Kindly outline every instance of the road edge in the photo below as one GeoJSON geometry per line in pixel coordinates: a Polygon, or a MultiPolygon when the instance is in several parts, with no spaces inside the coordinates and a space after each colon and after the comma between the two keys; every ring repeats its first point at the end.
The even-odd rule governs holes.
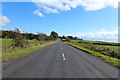
{"type": "Polygon", "coordinates": [[[120,60],[115,58],[111,58],[111,57],[101,54],[101,53],[84,48],[68,42],[63,42],[66,43],[67,45],[69,45],[84,52],[88,53],[89,54],[93,55],[93,56],[98,57],[100,59],[106,62],[106,63],[109,63],[110,65],[114,66],[120,69],[120,60]],[[106,57],[108,58],[109,57],[111,60],[113,60],[113,64],[112,61],[111,61],[105,58],[106,57]],[[98,53],[96,54],[96,53],[98,53]],[[104,56],[105,56],[105,57],[104,56]],[[117,64],[116,64],[117,63],[117,64]]]}

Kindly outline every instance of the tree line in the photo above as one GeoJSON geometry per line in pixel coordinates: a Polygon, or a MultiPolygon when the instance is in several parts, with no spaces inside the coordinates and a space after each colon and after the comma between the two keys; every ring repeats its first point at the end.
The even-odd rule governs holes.
{"type": "Polygon", "coordinates": [[[58,38],[58,34],[56,32],[52,31],[50,35],[50,36],[45,35],[47,34],[41,33],[36,34],[30,33],[20,33],[13,31],[1,31],[2,35],[0,35],[1,39],[2,38],[12,39],[18,36],[18,38],[20,34],[22,36],[29,40],[36,39],[40,41],[54,40],[56,40],[58,38]]]}
{"type": "Polygon", "coordinates": [[[62,38],[60,35],[59,38],[63,41],[69,41],[70,42],[72,40],[83,40],[79,38],[75,36],[76,37],[70,36],[64,36],[63,34],[62,38]]]}
{"type": "Polygon", "coordinates": [[[54,31],[53,30],[49,36],[48,36],[44,33],[32,34],[34,33],[21,33],[19,29],[20,28],[17,28],[13,31],[2,31],[4,30],[0,31],[0,34],[1,32],[0,38],[13,39],[13,40],[15,44],[15,46],[24,47],[25,47],[25,45],[27,42],[27,40],[31,40],[35,39],[39,41],[44,41],[57,40],[58,38],[58,33],[57,33],[54,31]]]}
{"type": "Polygon", "coordinates": [[[14,46],[25,47],[26,43],[27,45],[27,40],[31,40],[35,39],[39,41],[44,41],[57,40],[58,38],[62,40],[65,39],[66,41],[77,40],[83,40],[77,37],[69,36],[65,36],[63,35],[62,37],[58,35],[58,33],[54,31],[53,30],[49,36],[44,33],[32,34],[34,33],[21,33],[20,29],[18,28],[16,28],[16,29],[12,31],[13,30],[9,30],[3,31],[5,30],[0,31],[1,35],[0,33],[0,38],[13,39],[14,43],[15,43],[14,46]]]}

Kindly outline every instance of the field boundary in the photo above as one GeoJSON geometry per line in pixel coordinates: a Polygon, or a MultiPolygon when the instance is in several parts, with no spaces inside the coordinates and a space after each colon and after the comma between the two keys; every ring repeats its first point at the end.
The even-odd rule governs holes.
{"type": "Polygon", "coordinates": [[[98,52],[84,48],[85,47],[78,46],[72,43],[68,42],[63,42],[75,48],[87,53],[97,57],[102,60],[103,60],[108,63],[118,68],[120,68],[120,60],[119,59],[110,57],[111,56],[104,55],[99,52],[98,52]]]}

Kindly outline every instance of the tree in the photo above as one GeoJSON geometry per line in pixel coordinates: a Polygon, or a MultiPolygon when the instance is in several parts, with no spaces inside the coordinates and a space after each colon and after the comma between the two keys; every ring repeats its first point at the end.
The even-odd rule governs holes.
{"type": "Polygon", "coordinates": [[[0,38],[2,38],[2,31],[0,31],[0,38]]]}
{"type": "Polygon", "coordinates": [[[61,40],[64,39],[68,38],[67,37],[63,35],[62,38],[60,35],[59,37],[61,40]]]}
{"type": "Polygon", "coordinates": [[[56,39],[58,38],[58,33],[57,33],[53,31],[52,31],[50,35],[51,39],[55,40],[56,39]]]}
{"type": "Polygon", "coordinates": [[[20,29],[18,28],[17,27],[14,31],[14,33],[12,35],[14,43],[14,46],[21,47],[26,47],[27,42],[26,37],[25,37],[20,33],[20,29]]]}
{"type": "Polygon", "coordinates": [[[74,40],[83,40],[77,37],[74,37],[74,40]]]}
{"type": "Polygon", "coordinates": [[[66,36],[63,35],[62,38],[65,39],[66,39],[66,36]]]}
{"type": "Polygon", "coordinates": [[[14,46],[21,47],[26,47],[27,41],[25,37],[19,33],[15,34],[14,34],[13,40],[14,42],[14,46]]]}
{"type": "Polygon", "coordinates": [[[73,36],[66,36],[68,37],[66,38],[73,39],[73,36]]]}
{"type": "Polygon", "coordinates": [[[48,40],[47,39],[48,36],[47,35],[43,33],[39,33],[37,37],[37,40],[42,41],[48,40]]]}
{"type": "Polygon", "coordinates": [[[66,38],[66,41],[70,42],[72,40],[70,38],[66,38]]]}
{"type": "Polygon", "coordinates": [[[17,32],[11,31],[2,31],[2,38],[13,38],[15,34],[16,36],[17,34],[17,32]]]}
{"type": "Polygon", "coordinates": [[[26,37],[26,38],[30,40],[35,39],[35,34],[31,33],[23,33],[22,35],[26,37]]]}
{"type": "Polygon", "coordinates": [[[18,33],[20,33],[21,32],[19,28],[17,26],[14,31],[18,33]]]}

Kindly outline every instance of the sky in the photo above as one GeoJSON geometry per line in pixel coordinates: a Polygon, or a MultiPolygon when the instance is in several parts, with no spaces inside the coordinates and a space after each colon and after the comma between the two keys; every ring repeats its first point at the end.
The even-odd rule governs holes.
{"type": "Polygon", "coordinates": [[[45,33],[48,35],[49,35],[51,31],[55,31],[60,35],[72,36],[76,36],[83,39],[87,40],[100,41],[104,41],[117,42],[118,40],[118,5],[117,5],[119,0],[75,0],[43,0],[32,0],[28,2],[7,2],[2,2],[2,9],[0,7],[0,9],[2,12],[2,14],[0,14],[0,26],[2,26],[2,28],[0,29],[7,30],[13,30],[17,27],[18,27],[22,30],[21,31],[32,33],[45,33]]]}

